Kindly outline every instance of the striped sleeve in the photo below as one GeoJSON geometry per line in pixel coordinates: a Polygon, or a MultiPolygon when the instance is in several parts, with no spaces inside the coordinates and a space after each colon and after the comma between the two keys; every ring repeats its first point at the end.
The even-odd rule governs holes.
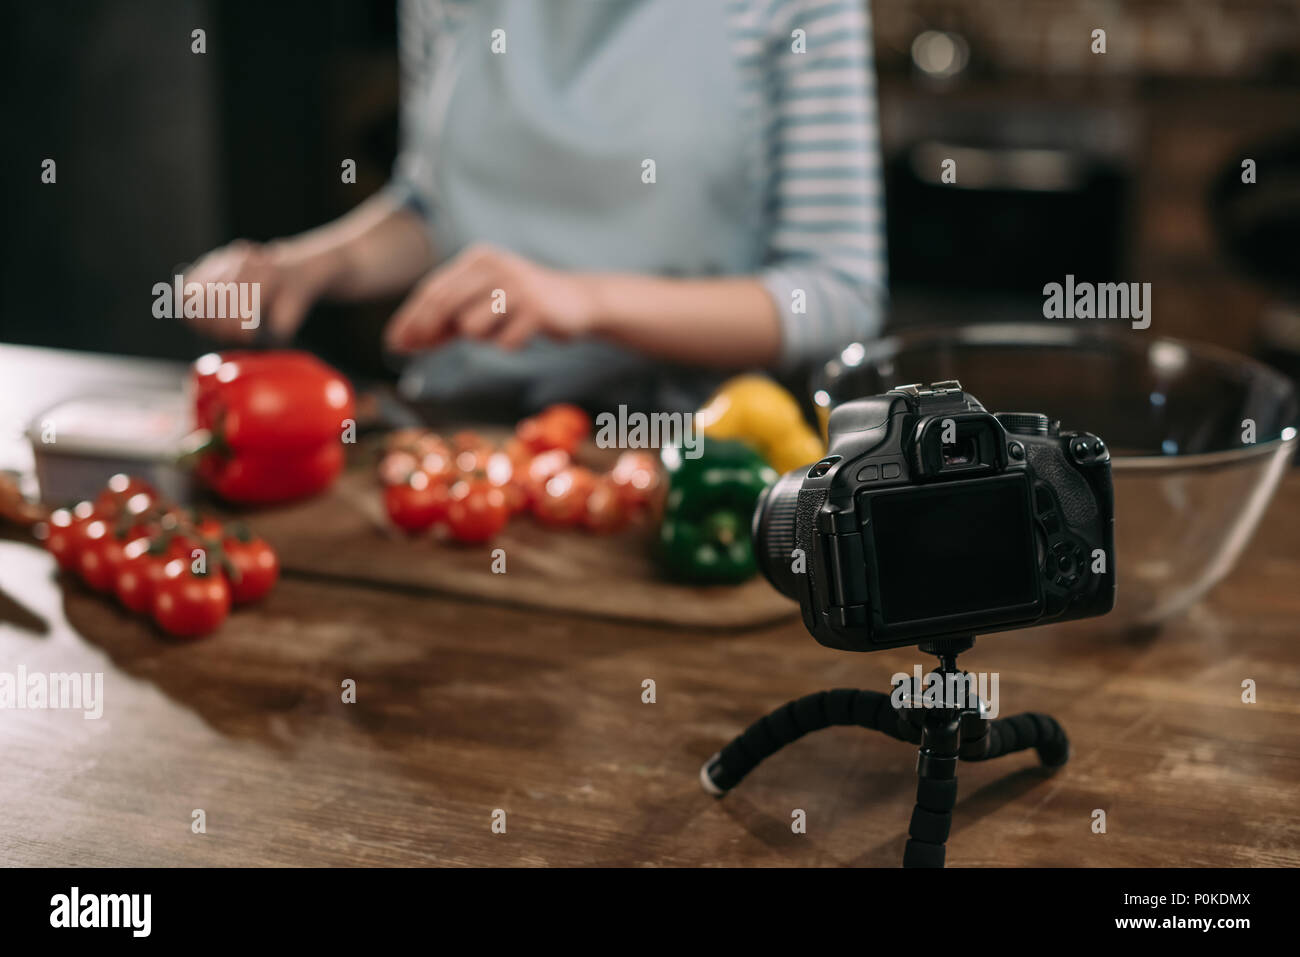
{"type": "Polygon", "coordinates": [[[436,39],[438,8],[434,0],[398,0],[397,15],[399,71],[399,149],[386,191],[400,203],[428,220],[431,213],[427,187],[430,178],[429,161],[423,143],[434,61],[433,50],[436,39]]]}
{"type": "Polygon", "coordinates": [[[747,36],[761,40],[760,56],[769,176],[765,222],[768,228],[762,281],[777,306],[783,329],[782,367],[825,359],[848,343],[876,336],[883,323],[886,289],[883,196],[869,18],[863,0],[764,0],[746,7],[755,20],[747,36]]]}

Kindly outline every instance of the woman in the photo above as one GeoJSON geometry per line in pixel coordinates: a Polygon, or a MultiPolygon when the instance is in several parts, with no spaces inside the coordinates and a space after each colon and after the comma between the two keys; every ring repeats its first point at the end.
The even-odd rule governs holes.
{"type": "Polygon", "coordinates": [[[525,405],[602,396],[657,405],[695,402],[724,368],[793,368],[879,330],[885,283],[882,203],[866,10],[856,0],[604,0],[402,1],[399,10],[402,75],[402,145],[390,186],[339,220],[299,236],[262,245],[239,241],[204,257],[186,280],[260,282],[263,313],[274,336],[288,338],[317,299],[358,300],[411,292],[386,327],[386,345],[398,353],[419,353],[414,375],[427,398],[511,390],[525,405]]]}

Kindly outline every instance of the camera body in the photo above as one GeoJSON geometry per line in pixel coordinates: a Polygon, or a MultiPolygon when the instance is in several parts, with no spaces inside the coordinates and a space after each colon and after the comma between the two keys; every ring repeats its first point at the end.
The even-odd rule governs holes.
{"type": "Polygon", "coordinates": [[[1113,498],[1109,450],[1101,439],[1087,432],[1059,432],[1059,425],[1040,413],[990,413],[956,381],[897,387],[884,394],[843,403],[830,412],[828,454],[816,464],[787,473],[766,491],[756,508],[752,531],[761,569],[776,589],[799,602],[806,627],[821,644],[843,650],[868,651],[1105,614],[1114,604],[1113,498]]]}

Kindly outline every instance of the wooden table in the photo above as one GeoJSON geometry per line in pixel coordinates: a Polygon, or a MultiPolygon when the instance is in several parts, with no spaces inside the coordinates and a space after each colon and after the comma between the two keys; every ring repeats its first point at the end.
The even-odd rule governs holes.
{"type": "MultiPolygon", "coordinates": [[[[898,865],[915,789],[915,749],[864,730],[835,729],[818,733],[774,756],[721,802],[701,793],[700,763],[754,718],[791,697],[837,685],[887,690],[890,675],[929,661],[912,649],[859,656],[823,649],[795,623],[737,633],[671,631],[301,579],[284,580],[261,608],[237,615],[210,641],[166,644],[144,623],[74,586],[61,587],[40,548],[0,539],[0,672],[103,672],[105,707],[98,721],[67,711],[0,710],[0,865],[898,865]],[[790,830],[796,808],[807,813],[807,834],[790,830]],[[491,830],[495,809],[506,811],[506,834],[491,830]],[[194,810],[204,810],[207,833],[192,833],[194,810]],[[644,680],[656,682],[656,703],[642,703],[644,680]],[[356,681],[356,703],[340,700],[346,680],[356,681]]],[[[955,865],[1300,865],[1300,823],[1295,812],[1300,781],[1300,475],[1291,475],[1239,568],[1208,599],[1158,637],[1137,644],[1108,636],[1104,620],[985,638],[961,660],[969,669],[1000,672],[1003,713],[1049,710],[1063,721],[1073,740],[1073,760],[1053,776],[1039,769],[1031,752],[963,768],[948,861],[955,865]],[[1245,677],[1258,683],[1258,704],[1239,701],[1245,677]],[[1107,833],[1092,833],[1094,808],[1107,811],[1107,833]]]]}

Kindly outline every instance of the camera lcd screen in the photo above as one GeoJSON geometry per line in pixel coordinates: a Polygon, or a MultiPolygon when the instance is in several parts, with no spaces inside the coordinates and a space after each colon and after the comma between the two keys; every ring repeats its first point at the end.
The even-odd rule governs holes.
{"type": "Polygon", "coordinates": [[[958,482],[869,496],[882,618],[887,625],[1033,603],[1037,595],[1037,550],[1034,543],[1026,482],[1018,476],[975,482],[958,482]]]}

